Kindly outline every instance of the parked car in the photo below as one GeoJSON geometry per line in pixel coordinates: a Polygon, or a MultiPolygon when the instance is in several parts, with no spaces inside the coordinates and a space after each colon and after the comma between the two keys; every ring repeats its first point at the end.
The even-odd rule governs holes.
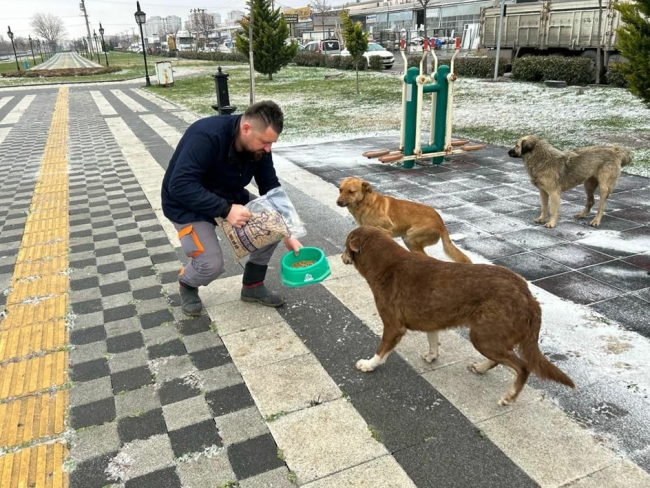
{"type": "MultiPolygon", "coordinates": [[[[394,57],[392,53],[388,51],[378,43],[368,43],[368,47],[366,52],[363,55],[369,65],[371,56],[380,56],[382,59],[383,65],[385,69],[391,69],[394,63],[394,57]]],[[[345,49],[341,52],[341,56],[350,56],[349,50],[345,49]]]]}
{"type": "Polygon", "coordinates": [[[304,45],[304,50],[308,52],[318,52],[322,54],[329,55],[337,55],[341,54],[341,47],[338,39],[326,39],[322,40],[311,41],[304,45]]]}
{"type": "Polygon", "coordinates": [[[235,45],[234,40],[230,39],[226,39],[217,49],[218,52],[226,53],[230,53],[234,52],[235,48],[235,45]]]}

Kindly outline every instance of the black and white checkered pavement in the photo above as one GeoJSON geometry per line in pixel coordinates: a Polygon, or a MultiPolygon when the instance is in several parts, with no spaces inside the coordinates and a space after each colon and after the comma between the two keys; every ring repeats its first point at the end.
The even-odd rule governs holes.
{"type": "MultiPolygon", "coordinates": [[[[418,199],[448,211],[450,230],[467,234],[467,248],[493,260],[527,253],[525,239],[493,238],[468,225],[462,206],[481,197],[467,180],[453,180],[452,174],[473,169],[471,161],[407,174],[383,165],[335,166],[336,153],[361,153],[360,146],[372,148],[373,140],[329,146],[327,163],[315,164],[319,148],[302,147],[296,160],[289,149],[276,150],[280,175],[310,232],[302,243],[321,247],[331,259],[333,279],[322,285],[287,291],[288,305],[277,311],[240,303],[238,295],[241,270],[226,245],[226,274],[202,293],[209,315],[188,319],[180,311],[176,274],[185,258],[160,212],[159,183],[177,140],[194,116],[130,85],[103,85],[70,89],[69,161],[70,207],[70,405],[68,423],[70,487],[238,487],[439,486],[647,486],[650,469],[649,403],[642,395],[626,395],[624,405],[603,397],[594,378],[578,378],[590,401],[575,402],[576,395],[534,380],[514,409],[502,410],[495,403],[510,378],[505,371],[480,379],[464,374],[466,363],[476,355],[461,334],[445,335],[440,363],[428,366],[418,358],[425,341],[417,335],[408,336],[386,366],[367,376],[353,369],[357,359],[372,355],[381,326],[365,283],[336,257],[353,222],[333,205],[334,184],[344,176],[360,175],[394,195],[418,199]],[[429,185],[456,194],[432,197],[429,185]]],[[[56,96],[56,89],[0,91],[0,288],[8,287],[56,96]]],[[[515,180],[495,183],[502,175],[486,165],[477,175],[495,175],[492,186],[498,196],[474,212],[509,212],[508,219],[527,218],[533,207],[515,180]]],[[[277,255],[271,264],[270,286],[280,288],[277,255]]],[[[623,178],[630,191],[648,188],[647,180],[623,178]]],[[[582,371],[558,351],[554,359],[577,375],[582,371]]],[[[624,296],[644,303],[650,284],[624,296]]],[[[566,236],[554,236],[548,247],[576,244],[566,236]]],[[[639,223],[625,230],[647,237],[647,224],[639,223]]],[[[643,334],[634,347],[647,347],[643,334]]]]}

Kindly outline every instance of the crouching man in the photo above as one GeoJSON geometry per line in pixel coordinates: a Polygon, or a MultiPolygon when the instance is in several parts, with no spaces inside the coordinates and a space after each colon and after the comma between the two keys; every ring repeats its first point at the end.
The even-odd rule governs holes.
{"type": "MultiPolygon", "coordinates": [[[[213,116],[196,121],[186,130],[171,159],[162,183],[162,209],[164,214],[176,227],[184,253],[192,260],[179,272],[179,287],[183,312],[190,316],[201,315],[202,305],[198,289],[214,281],[224,270],[224,257],[216,233],[216,218],[222,217],[235,227],[244,227],[251,215],[244,205],[254,198],[245,188],[254,178],[261,196],[280,185],[274,167],[271,152],[272,144],[278,140],[283,128],[283,111],[272,101],[262,101],[250,106],[243,115],[213,116]]],[[[241,295],[243,301],[260,303],[267,306],[278,307],[284,303],[283,298],[269,291],[264,284],[269,261],[279,243],[275,243],[251,253],[245,267],[241,295]]],[[[286,237],[283,242],[288,249],[297,252],[302,245],[296,238],[286,237]]]]}

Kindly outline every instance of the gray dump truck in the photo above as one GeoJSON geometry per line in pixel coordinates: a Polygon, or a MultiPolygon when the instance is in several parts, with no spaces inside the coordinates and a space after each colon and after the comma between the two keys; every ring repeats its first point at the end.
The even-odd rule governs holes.
{"type": "MultiPolygon", "coordinates": [[[[545,55],[556,54],[588,57],[596,62],[597,57],[599,14],[599,0],[550,0],[548,1],[522,1],[515,3],[506,3],[501,43],[501,57],[509,57],[513,60],[519,57],[535,54],[545,55]]],[[[601,48],[603,57],[601,65],[604,69],[611,64],[624,61],[616,49],[617,29],[621,25],[620,14],[614,7],[618,0],[602,0],[601,29],[601,48]]],[[[500,10],[500,0],[495,0],[495,5],[481,9],[481,45],[493,55],[497,45],[500,10]]]]}

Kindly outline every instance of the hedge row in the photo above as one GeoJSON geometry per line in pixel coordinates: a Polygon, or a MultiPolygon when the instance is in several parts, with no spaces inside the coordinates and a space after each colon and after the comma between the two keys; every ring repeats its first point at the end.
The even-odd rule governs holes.
{"type": "MultiPolygon", "coordinates": [[[[465,57],[463,58],[457,58],[454,63],[454,70],[457,75],[462,77],[477,78],[493,78],[495,66],[495,58],[479,58],[465,57]]],[[[503,76],[511,67],[510,60],[503,58],[499,61],[498,76],[503,76]]],[[[439,64],[449,65],[451,60],[446,59],[439,60],[439,64]]]]}
{"type": "Polygon", "coordinates": [[[22,77],[31,78],[48,77],[71,76],[85,76],[98,75],[117,72],[124,68],[117,66],[111,66],[109,67],[74,68],[46,69],[39,69],[35,68],[25,71],[17,71],[2,73],[2,77],[22,77]]]}
{"type": "MultiPolygon", "coordinates": [[[[594,82],[594,68],[592,59],[580,57],[542,56],[529,56],[517,59],[511,64],[508,59],[501,59],[499,66],[499,77],[511,70],[513,79],[524,81],[561,80],[570,85],[584,85],[594,82]]],[[[345,70],[354,70],[355,66],[350,56],[330,56],[312,52],[299,51],[293,59],[297,66],[322,67],[345,70]]],[[[480,58],[464,57],[455,59],[454,68],[457,76],[475,78],[493,78],[495,58],[480,58]]],[[[206,60],[218,62],[246,62],[247,58],[239,52],[229,53],[216,52],[212,53],[184,51],[177,54],[179,58],[206,60]]],[[[611,86],[626,87],[627,82],[615,63],[606,74],[606,80],[611,86]]],[[[359,63],[359,70],[383,70],[383,65],[379,56],[372,56],[369,67],[364,63],[359,63]]],[[[422,55],[409,55],[407,59],[408,67],[419,67],[422,55]]],[[[450,65],[450,59],[441,59],[438,64],[450,65]]],[[[16,74],[6,74],[3,76],[16,76],[16,74]]]]}
{"type": "MultiPolygon", "coordinates": [[[[350,56],[332,56],[314,52],[306,52],[302,51],[297,53],[293,60],[297,66],[318,67],[322,67],[346,70],[354,70],[355,68],[354,62],[350,56]]],[[[365,70],[367,67],[365,62],[359,62],[359,70],[365,70]]]]}
{"type": "MultiPolygon", "coordinates": [[[[212,53],[208,52],[180,51],[178,51],[178,57],[185,59],[193,59],[220,62],[247,62],[248,60],[244,55],[238,52],[229,53],[217,52],[212,53]]],[[[176,53],[170,53],[169,57],[176,57],[176,53]]]]}
{"type": "Polygon", "coordinates": [[[585,85],[593,82],[594,78],[593,60],[582,57],[542,56],[529,56],[521,58],[515,60],[512,65],[512,77],[517,80],[526,81],[560,80],[565,82],[569,85],[585,85]]]}

